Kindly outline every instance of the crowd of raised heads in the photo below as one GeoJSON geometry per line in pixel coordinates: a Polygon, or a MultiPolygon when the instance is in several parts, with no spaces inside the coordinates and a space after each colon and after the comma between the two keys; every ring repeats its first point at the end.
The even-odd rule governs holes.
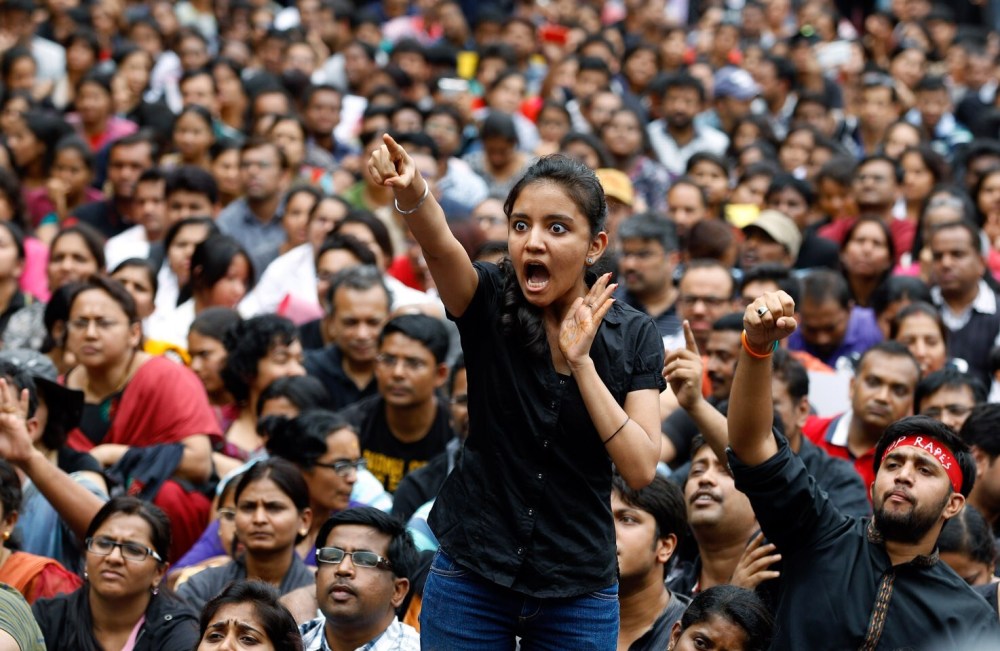
{"type": "Polygon", "coordinates": [[[110,651],[570,648],[627,651],[997,648],[1000,637],[1000,0],[66,0],[0,0],[0,649],[110,651]]]}

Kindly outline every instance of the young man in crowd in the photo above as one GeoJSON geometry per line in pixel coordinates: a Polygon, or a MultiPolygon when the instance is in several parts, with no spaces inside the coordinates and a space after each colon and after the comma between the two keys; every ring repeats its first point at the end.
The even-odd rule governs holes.
{"type": "Polygon", "coordinates": [[[872,458],[874,519],[853,519],[837,511],[824,492],[816,490],[800,459],[791,452],[787,440],[773,432],[771,355],[778,342],[795,330],[794,305],[785,293],[765,293],[746,308],[744,346],[735,377],[728,418],[728,459],[737,487],[747,495],[768,540],[780,550],[783,565],[776,609],[777,627],[775,648],[890,648],[913,647],[955,648],[995,643],[1000,637],[1000,625],[992,608],[936,556],[936,540],[944,523],[960,513],[975,482],[975,465],[968,446],[946,426],[920,415],[893,422],[878,441],[872,458]],[[836,617],[816,617],[817,600],[837,595],[836,617]]]}

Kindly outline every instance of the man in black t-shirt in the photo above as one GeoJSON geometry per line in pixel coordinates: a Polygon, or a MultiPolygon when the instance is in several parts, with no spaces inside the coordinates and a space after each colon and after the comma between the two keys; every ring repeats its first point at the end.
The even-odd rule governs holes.
{"type": "Polygon", "coordinates": [[[454,433],[449,423],[448,403],[438,397],[437,392],[447,379],[449,369],[445,363],[448,351],[449,338],[443,323],[437,319],[422,314],[401,315],[387,322],[381,333],[375,371],[379,394],[348,407],[339,413],[359,431],[362,452],[370,470],[383,484],[392,493],[406,474],[424,465],[432,458],[443,451],[454,433]]]}

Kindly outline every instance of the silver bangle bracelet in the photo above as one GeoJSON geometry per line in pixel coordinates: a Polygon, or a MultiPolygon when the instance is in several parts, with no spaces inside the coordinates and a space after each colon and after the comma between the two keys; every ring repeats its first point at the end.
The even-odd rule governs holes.
{"type": "Polygon", "coordinates": [[[411,209],[407,210],[403,210],[398,204],[398,200],[394,197],[394,204],[396,211],[403,215],[411,215],[418,211],[429,195],[429,184],[425,179],[425,190],[415,206],[411,209]]]}

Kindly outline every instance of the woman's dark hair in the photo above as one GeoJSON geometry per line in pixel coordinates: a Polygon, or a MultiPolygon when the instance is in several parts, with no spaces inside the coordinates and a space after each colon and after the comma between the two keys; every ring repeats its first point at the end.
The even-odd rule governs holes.
{"type": "Polygon", "coordinates": [[[116,69],[120,67],[128,58],[135,54],[141,54],[150,60],[150,68],[155,62],[147,51],[130,42],[125,42],[114,50],[112,54],[112,58],[115,64],[116,69]]]}
{"type": "Polygon", "coordinates": [[[712,587],[698,594],[684,612],[680,621],[682,631],[693,625],[707,621],[713,617],[719,617],[737,626],[744,631],[746,638],[743,647],[744,651],[766,651],[770,646],[774,629],[774,619],[764,602],[753,591],[726,584],[712,587]]]}
{"type": "Polygon", "coordinates": [[[525,74],[516,68],[509,67],[499,72],[490,85],[486,92],[487,95],[497,88],[501,83],[507,79],[515,76],[519,77],[527,83],[525,74]]]}
{"type": "Polygon", "coordinates": [[[325,196],[321,189],[318,188],[311,185],[296,185],[289,189],[283,201],[286,207],[293,197],[299,194],[307,194],[314,199],[313,209],[310,209],[309,214],[311,216],[315,207],[325,196]]]}
{"type": "Polygon", "coordinates": [[[52,240],[49,247],[49,252],[54,251],[59,241],[65,237],[76,234],[83,240],[84,244],[88,251],[95,260],[99,272],[104,272],[106,268],[106,260],[104,250],[104,238],[96,229],[84,223],[78,223],[61,229],[52,240]]]}
{"type": "Polygon", "coordinates": [[[706,151],[698,151],[688,159],[685,171],[686,174],[690,174],[696,164],[704,162],[707,162],[718,167],[728,179],[730,172],[730,167],[728,162],[723,156],[706,151]]]}
{"type": "Polygon", "coordinates": [[[11,513],[19,511],[21,506],[22,498],[21,482],[14,468],[5,459],[0,459],[0,506],[2,506],[4,517],[9,517],[11,513]]]}
{"type": "Polygon", "coordinates": [[[519,146],[519,140],[514,119],[508,114],[496,110],[492,110],[483,122],[480,128],[480,139],[484,141],[489,138],[500,138],[516,146],[519,146]]]}
{"type": "MultiPolygon", "coordinates": [[[[896,257],[895,246],[891,232],[889,228],[881,218],[873,216],[863,216],[858,219],[850,226],[845,235],[840,247],[840,253],[843,254],[854,235],[861,226],[871,224],[879,228],[885,239],[886,246],[888,251],[888,266],[879,279],[880,284],[891,274],[893,267],[893,261],[896,257]]],[[[841,263],[842,271],[847,277],[847,271],[841,263]]]]}
{"type": "Polygon", "coordinates": [[[240,152],[240,144],[237,142],[229,138],[218,138],[212,145],[209,150],[210,159],[214,162],[223,154],[229,151],[233,151],[240,152]]]}
{"type": "Polygon", "coordinates": [[[117,265],[111,273],[112,277],[121,270],[133,268],[139,269],[145,272],[148,281],[152,290],[154,299],[158,291],[158,285],[157,272],[152,263],[147,258],[128,258],[117,265]]]}
{"type": "Polygon", "coordinates": [[[572,128],[572,117],[570,113],[562,103],[551,100],[546,100],[542,105],[538,113],[539,118],[546,110],[555,110],[564,116],[568,125],[572,128]]]}
{"type": "Polygon", "coordinates": [[[991,529],[982,514],[972,505],[967,504],[957,515],[945,522],[939,535],[937,542],[939,552],[944,553],[950,552],[964,554],[974,561],[982,563],[991,568],[995,565],[997,558],[997,545],[991,529]]]}
{"type": "Polygon", "coordinates": [[[240,314],[234,309],[223,307],[210,307],[198,314],[192,322],[189,331],[222,342],[227,332],[241,321],[240,314]]]}
{"type": "Polygon", "coordinates": [[[24,46],[16,45],[6,50],[0,58],[0,76],[5,86],[8,86],[9,78],[13,70],[14,65],[18,60],[27,58],[31,60],[35,65],[37,73],[38,66],[29,48],[24,46]]]}
{"type": "Polygon", "coordinates": [[[23,262],[26,257],[25,246],[24,241],[25,237],[24,232],[20,226],[15,222],[8,222],[0,221],[0,228],[5,228],[8,232],[12,239],[16,248],[18,260],[23,262]]]}
{"type": "MultiPolygon", "coordinates": [[[[595,172],[581,162],[565,156],[556,154],[540,158],[532,164],[511,190],[504,204],[504,212],[509,220],[518,198],[530,186],[543,183],[557,185],[586,217],[592,238],[604,230],[607,218],[607,206],[603,188],[595,172]]],[[[541,310],[529,304],[523,295],[514,268],[506,258],[499,266],[504,278],[503,301],[500,321],[504,333],[533,354],[543,356],[548,354],[549,348],[541,317],[541,310]]],[[[591,286],[597,277],[587,273],[586,283],[591,286]]]]}
{"type": "Polygon", "coordinates": [[[923,164],[932,175],[935,185],[948,182],[951,176],[951,170],[946,159],[936,152],[927,144],[919,144],[904,149],[899,158],[900,164],[905,156],[909,154],[917,154],[921,159],[923,164]]]}
{"type": "Polygon", "coordinates": [[[629,106],[624,106],[612,111],[609,120],[605,124],[602,130],[602,139],[603,137],[603,131],[607,129],[611,121],[619,114],[626,114],[632,116],[635,120],[639,130],[641,141],[641,149],[638,153],[646,156],[650,156],[652,152],[652,147],[645,126],[647,121],[640,113],[637,109],[629,106]]]}
{"type": "Polygon", "coordinates": [[[21,229],[22,233],[27,232],[31,226],[22,191],[19,177],[11,170],[0,168],[0,198],[4,198],[10,204],[13,215],[12,223],[16,223],[21,229]]]}
{"type": "Polygon", "coordinates": [[[274,314],[263,314],[237,323],[225,335],[223,342],[227,352],[226,364],[220,373],[226,390],[240,403],[245,403],[250,396],[250,386],[258,375],[258,363],[267,356],[276,345],[289,345],[298,339],[297,327],[289,320],[274,314]]]}
{"type": "Polygon", "coordinates": [[[282,416],[269,416],[263,419],[261,427],[266,433],[267,438],[266,447],[270,455],[284,459],[304,470],[311,469],[319,458],[327,453],[327,438],[335,432],[346,429],[357,435],[354,428],[343,418],[329,411],[317,409],[301,413],[297,418],[289,418],[282,416]]]}
{"type": "Polygon", "coordinates": [[[84,75],[77,83],[75,89],[78,94],[85,84],[92,84],[100,88],[110,97],[112,94],[111,85],[112,75],[108,73],[92,70],[84,75]]]}
{"type": "Polygon", "coordinates": [[[918,314],[931,318],[938,328],[942,341],[947,342],[948,338],[948,331],[945,326],[941,317],[939,310],[929,303],[921,301],[915,301],[903,307],[899,311],[891,321],[889,338],[894,341],[898,336],[902,323],[908,318],[918,314]]]}
{"type": "Polygon", "coordinates": [[[257,580],[232,581],[216,596],[205,604],[200,617],[200,639],[204,638],[206,632],[219,610],[226,606],[247,604],[251,605],[265,635],[276,651],[302,651],[303,643],[295,620],[288,610],[279,600],[280,594],[273,586],[257,580]]]}
{"type": "Polygon", "coordinates": [[[976,222],[977,226],[981,227],[985,224],[986,216],[979,207],[979,196],[988,178],[1000,174],[1000,165],[995,165],[989,167],[981,173],[974,187],[971,198],[975,207],[976,222]]]}
{"type": "Polygon", "coordinates": [[[584,145],[594,151],[599,160],[599,168],[606,168],[613,167],[613,161],[610,154],[602,141],[593,134],[571,131],[563,137],[559,144],[560,153],[564,152],[567,147],[572,144],[579,143],[584,145]]]}
{"type": "Polygon", "coordinates": [[[357,223],[366,226],[372,234],[377,244],[382,251],[385,259],[387,263],[393,259],[394,251],[390,235],[388,229],[382,221],[375,217],[373,213],[367,210],[359,209],[355,209],[348,213],[349,214],[334,227],[333,233],[339,234],[343,227],[348,224],[357,223]]]}
{"type": "Polygon", "coordinates": [[[126,314],[129,324],[140,323],[135,302],[132,296],[120,282],[105,276],[97,274],[91,276],[82,282],[73,285],[73,291],[69,298],[69,313],[81,293],[90,290],[99,290],[107,294],[126,314]]]}
{"type": "MultiPolygon", "coordinates": [[[[234,491],[234,500],[238,505],[240,497],[243,493],[252,483],[267,479],[271,480],[291,501],[299,513],[310,507],[310,496],[308,486],[299,469],[290,462],[282,458],[272,457],[257,462],[248,469],[239,480],[234,491]]],[[[296,533],[296,544],[305,537],[296,533]]]]}
{"type": "Polygon", "coordinates": [[[195,116],[203,121],[215,140],[215,134],[212,116],[208,109],[196,104],[188,104],[175,116],[171,130],[172,134],[180,119],[186,115],[190,114],[195,116]]]}
{"type": "Polygon", "coordinates": [[[89,146],[78,136],[74,134],[62,137],[55,145],[53,152],[53,161],[60,152],[66,150],[74,150],[80,155],[87,170],[93,173],[95,169],[96,159],[89,146]]]}
{"type": "Polygon", "coordinates": [[[92,520],[85,534],[85,538],[93,537],[99,528],[111,517],[115,515],[132,515],[143,519],[150,527],[150,538],[153,548],[164,562],[168,562],[171,542],[171,529],[169,520],[166,515],[159,507],[148,501],[142,500],[136,497],[126,495],[111,498],[97,513],[92,520]]]}
{"type": "Polygon", "coordinates": [[[73,45],[78,42],[83,42],[92,52],[95,62],[99,60],[101,53],[101,45],[100,40],[96,33],[91,29],[78,24],[62,43],[65,49],[69,49],[73,45]]]}
{"type": "Polygon", "coordinates": [[[758,131],[758,135],[754,142],[767,142],[776,152],[777,146],[777,140],[772,127],[766,116],[753,114],[748,114],[736,119],[728,134],[730,141],[730,145],[726,156],[731,160],[735,161],[738,157],[739,152],[737,151],[733,142],[736,134],[741,126],[745,124],[752,124],[758,131]]]}
{"type": "Polygon", "coordinates": [[[189,217],[181,220],[173,224],[168,228],[164,237],[164,250],[168,252],[174,240],[183,228],[194,225],[200,225],[208,227],[208,238],[220,233],[218,227],[212,217],[189,217]]]}
{"type": "MultiPolygon", "coordinates": [[[[46,111],[32,111],[22,116],[28,130],[34,135],[35,139],[44,145],[44,151],[42,155],[42,169],[48,173],[52,166],[54,158],[55,150],[53,145],[66,136],[73,134],[73,129],[60,117],[46,111]]],[[[23,175],[25,171],[18,169],[18,173],[23,175]]]]}
{"type": "Polygon", "coordinates": [[[930,303],[932,299],[929,288],[919,277],[892,275],[876,287],[871,296],[869,302],[877,317],[881,315],[895,303],[902,300],[908,300],[913,303],[919,301],[930,303]]]}
{"type": "Polygon", "coordinates": [[[321,409],[330,402],[330,397],[324,385],[316,377],[307,376],[292,376],[279,378],[275,380],[262,391],[255,406],[258,419],[267,401],[279,398],[285,398],[302,412],[317,409],[321,409]]]}
{"type": "Polygon", "coordinates": [[[213,286],[227,275],[230,265],[239,255],[244,258],[248,266],[247,290],[252,289],[254,282],[254,269],[252,260],[241,245],[234,238],[224,235],[213,235],[197,245],[192,255],[190,265],[190,290],[192,294],[210,291],[213,286]]]}

